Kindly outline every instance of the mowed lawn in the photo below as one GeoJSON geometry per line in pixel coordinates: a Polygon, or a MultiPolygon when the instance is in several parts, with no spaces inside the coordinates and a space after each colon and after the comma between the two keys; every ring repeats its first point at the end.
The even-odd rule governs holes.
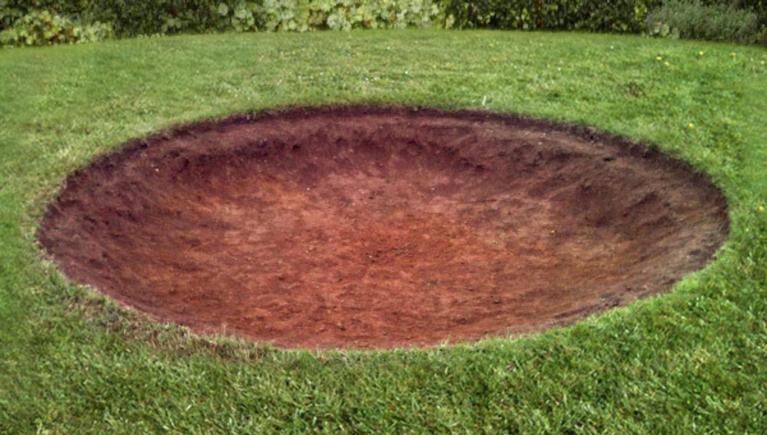
{"type": "Polygon", "coordinates": [[[138,39],[76,46],[0,50],[0,433],[80,433],[325,431],[330,432],[526,432],[767,433],[767,51],[763,48],[611,35],[414,30],[299,34],[231,34],[138,39]],[[199,338],[177,326],[156,324],[64,279],[44,258],[34,239],[39,217],[67,174],[124,141],[178,123],[273,107],[364,102],[423,105],[514,112],[581,123],[653,143],[670,154],[689,161],[722,188],[730,204],[731,236],[712,264],[679,283],[672,292],[594,317],[574,326],[519,338],[496,338],[469,345],[380,352],[326,352],[284,351],[227,338],[199,338]]]}

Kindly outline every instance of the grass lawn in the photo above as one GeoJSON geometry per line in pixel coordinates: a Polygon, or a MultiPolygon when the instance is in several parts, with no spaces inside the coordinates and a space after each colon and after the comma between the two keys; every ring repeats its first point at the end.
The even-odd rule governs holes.
{"type": "Polygon", "coordinates": [[[138,39],[77,46],[0,50],[0,433],[47,432],[59,433],[222,432],[306,431],[406,432],[612,432],[616,433],[767,432],[767,49],[622,36],[558,33],[369,31],[345,33],[287,34],[236,34],[138,39]],[[42,257],[34,237],[39,217],[67,174],[120,143],[176,123],[286,105],[365,102],[411,104],[517,112],[587,124],[655,144],[709,174],[730,201],[731,236],[712,265],[680,282],[672,292],[591,318],[574,326],[525,337],[491,339],[472,345],[382,352],[327,352],[283,351],[230,339],[203,339],[174,326],[154,324],[65,279],[42,257]]]}

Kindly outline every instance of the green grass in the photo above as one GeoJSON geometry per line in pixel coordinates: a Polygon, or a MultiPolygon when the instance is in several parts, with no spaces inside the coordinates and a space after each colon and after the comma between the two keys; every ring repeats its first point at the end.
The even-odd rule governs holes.
{"type": "Polygon", "coordinates": [[[371,31],[365,32],[302,34],[247,34],[138,39],[89,45],[0,50],[0,433],[48,432],[78,433],[326,431],[385,432],[528,432],[767,433],[767,236],[767,114],[767,49],[617,36],[557,33],[371,31]],[[730,201],[731,237],[712,265],[684,280],[670,293],[600,315],[571,327],[522,338],[498,338],[472,345],[383,352],[327,352],[281,351],[236,340],[197,338],[180,327],[154,324],[65,279],[40,255],[34,236],[39,217],[66,174],[121,142],[176,123],[284,105],[360,102],[401,103],[517,112],[587,124],[653,143],[709,174],[730,201]]]}

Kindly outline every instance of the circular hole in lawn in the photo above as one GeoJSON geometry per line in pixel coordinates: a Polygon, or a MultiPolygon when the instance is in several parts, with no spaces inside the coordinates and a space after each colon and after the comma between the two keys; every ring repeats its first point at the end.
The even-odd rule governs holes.
{"type": "Polygon", "coordinates": [[[545,329],[669,289],[682,276],[703,266],[727,236],[726,202],[714,185],[683,163],[623,139],[584,128],[500,114],[410,108],[328,107],[267,112],[181,127],[129,144],[70,176],[43,219],[39,241],[66,274],[160,320],[181,323],[198,332],[233,334],[284,347],[318,348],[377,348],[430,345],[545,329]]]}

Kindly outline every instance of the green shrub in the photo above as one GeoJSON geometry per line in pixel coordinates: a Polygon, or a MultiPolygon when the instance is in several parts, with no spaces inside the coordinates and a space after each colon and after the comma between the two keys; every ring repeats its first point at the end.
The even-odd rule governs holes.
{"type": "Polygon", "coordinates": [[[756,42],[759,30],[757,17],[754,12],[744,9],[738,9],[733,5],[716,4],[712,5],[704,5],[698,0],[667,0],[661,7],[651,12],[647,18],[647,29],[648,33],[655,36],[742,42],[747,43],[756,42]]]}
{"type": "Polygon", "coordinates": [[[648,11],[660,4],[661,0],[558,0],[554,1],[534,0],[480,0],[476,1],[460,0],[447,0],[446,5],[446,12],[455,22],[456,26],[463,28],[487,27],[505,29],[543,29],[566,30],[578,29],[603,32],[640,32],[644,27],[644,22],[648,11]]]}
{"type": "MultiPolygon", "coordinates": [[[[254,0],[0,0],[0,30],[11,29],[5,34],[5,43],[26,43],[30,18],[23,22],[24,16],[49,11],[50,16],[71,23],[108,23],[117,37],[142,35],[228,31],[306,31],[326,29],[383,28],[438,25],[472,28],[576,30],[604,32],[641,32],[647,29],[653,34],[678,35],[682,37],[704,37],[708,39],[735,38],[739,40],[752,29],[754,15],[763,38],[767,42],[767,0],[700,0],[688,9],[699,8],[682,14],[675,12],[660,0],[254,0]],[[712,26],[714,30],[700,30],[699,25],[712,26]],[[717,18],[722,11],[726,11],[727,17],[717,18]],[[737,19],[747,19],[746,23],[738,23],[737,19]],[[681,18],[677,15],[698,18],[681,18]]],[[[80,27],[83,32],[97,38],[108,31],[104,24],[80,27]]],[[[34,41],[58,42],[57,38],[52,39],[29,37],[34,41]]]]}
{"type": "Polygon", "coordinates": [[[179,33],[195,33],[217,31],[303,31],[327,29],[382,28],[435,25],[441,13],[439,0],[0,0],[0,29],[7,27],[22,15],[32,10],[47,10],[85,22],[111,22],[116,36],[126,36],[179,33]]]}
{"type": "Polygon", "coordinates": [[[376,1],[366,0],[263,0],[262,12],[264,29],[271,31],[303,31],[319,29],[346,30],[357,28],[371,28],[416,27],[432,25],[440,14],[441,10],[438,4],[431,0],[380,0],[376,1]]]}
{"type": "MultiPolygon", "coordinates": [[[[459,28],[539,29],[562,30],[584,30],[600,32],[640,32],[647,29],[648,14],[656,15],[659,10],[668,10],[661,0],[487,0],[444,0],[445,15],[459,28]]],[[[728,16],[718,19],[713,15],[709,21],[715,28],[712,33],[719,33],[716,29],[737,27],[736,19],[747,19],[747,27],[752,26],[754,17],[758,20],[756,25],[767,37],[767,0],[703,0],[690,7],[701,8],[697,13],[714,15],[724,13],[728,16]]],[[[665,29],[661,23],[659,31],[665,29]]]]}
{"type": "Polygon", "coordinates": [[[110,25],[97,22],[87,25],[80,25],[65,17],[45,11],[32,11],[18,19],[8,28],[0,32],[0,45],[47,45],[59,43],[70,43],[87,42],[105,39],[111,37],[112,30],[110,25]]]}
{"type": "Polygon", "coordinates": [[[767,46],[767,26],[766,26],[762,28],[762,29],[756,36],[756,41],[761,44],[767,46]]]}
{"type": "Polygon", "coordinates": [[[758,26],[767,32],[767,0],[731,0],[728,2],[720,0],[708,0],[715,4],[728,3],[734,7],[751,11],[755,13],[759,22],[758,26]]]}

